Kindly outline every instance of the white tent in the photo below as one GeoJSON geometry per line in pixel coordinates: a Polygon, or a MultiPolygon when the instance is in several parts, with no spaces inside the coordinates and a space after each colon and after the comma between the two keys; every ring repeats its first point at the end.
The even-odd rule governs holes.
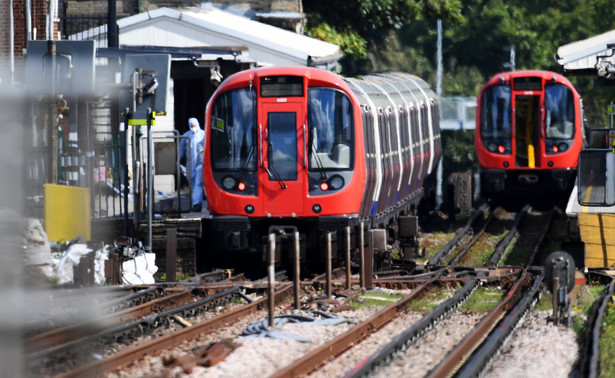
{"type": "Polygon", "coordinates": [[[563,68],[565,72],[573,74],[584,74],[584,73],[597,75],[600,77],[615,78],[615,29],[611,31],[582,40],[570,43],[559,47],[557,51],[556,60],[563,68]]]}
{"type": "MultiPolygon", "coordinates": [[[[312,66],[331,70],[335,69],[342,55],[337,45],[252,20],[223,11],[210,5],[204,5],[204,7],[181,10],[161,8],[118,20],[119,32],[119,45],[124,46],[145,46],[198,47],[247,47],[249,58],[256,61],[259,66],[275,65],[312,66]]],[[[106,33],[106,26],[92,32],[100,41],[99,47],[105,47],[106,39],[101,39],[106,33]]],[[[92,37],[91,30],[87,36],[92,37]]],[[[77,35],[72,38],[81,39],[77,35]]]]}

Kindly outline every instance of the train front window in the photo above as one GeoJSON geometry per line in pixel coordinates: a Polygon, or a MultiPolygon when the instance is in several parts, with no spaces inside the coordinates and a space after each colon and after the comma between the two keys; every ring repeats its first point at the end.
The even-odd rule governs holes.
{"type": "Polygon", "coordinates": [[[482,96],[480,130],[483,141],[487,140],[508,139],[511,137],[511,90],[510,86],[496,85],[485,89],[482,96]]]}
{"type": "Polygon", "coordinates": [[[572,139],[574,136],[574,121],[575,117],[574,96],[571,90],[566,86],[559,84],[550,84],[545,86],[545,134],[547,138],[560,139],[572,139]]]}
{"type": "Polygon", "coordinates": [[[347,95],[341,91],[329,88],[312,87],[308,89],[308,127],[309,131],[308,148],[309,170],[332,169],[345,170],[353,168],[353,123],[354,125],[352,103],[347,95]]]}
{"type": "Polygon", "coordinates": [[[256,150],[256,103],[254,91],[246,88],[233,90],[223,93],[214,100],[211,113],[211,140],[209,144],[211,151],[211,162],[213,170],[242,170],[255,171],[257,166],[256,159],[258,154],[256,150]]]}
{"type": "Polygon", "coordinates": [[[269,147],[268,150],[269,155],[268,159],[273,176],[270,176],[270,180],[297,180],[297,148],[296,113],[290,112],[272,112],[268,114],[269,147]]]}

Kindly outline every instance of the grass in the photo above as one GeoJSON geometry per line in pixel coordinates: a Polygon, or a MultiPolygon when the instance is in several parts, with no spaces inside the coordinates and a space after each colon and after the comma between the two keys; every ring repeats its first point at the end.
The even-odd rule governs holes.
{"type": "MultiPolygon", "coordinates": [[[[185,273],[179,272],[177,273],[176,274],[176,282],[185,282],[190,280],[194,276],[185,273]]],[[[156,282],[165,282],[166,280],[166,273],[164,272],[157,272],[154,276],[156,282]]]]}
{"type": "Polygon", "coordinates": [[[470,249],[460,263],[460,265],[469,266],[484,266],[492,255],[499,242],[506,236],[507,232],[505,231],[498,234],[491,234],[485,233],[470,249]]]}
{"type": "Polygon", "coordinates": [[[607,309],[607,313],[604,319],[600,341],[600,376],[607,377],[611,377],[615,376],[615,303],[609,302],[607,309]]]}
{"type": "Polygon", "coordinates": [[[482,286],[477,288],[467,301],[460,307],[460,311],[481,313],[485,313],[489,311],[499,304],[507,291],[493,286],[482,286]]]}
{"type": "Polygon", "coordinates": [[[458,288],[436,288],[438,289],[431,290],[425,295],[423,297],[415,299],[409,302],[408,307],[412,310],[417,312],[428,313],[444,301],[452,297],[458,288]]]}
{"type": "MultiPolygon", "coordinates": [[[[600,295],[604,289],[604,285],[585,285],[578,287],[572,292],[571,307],[572,328],[577,335],[580,335],[584,332],[586,319],[600,295]]],[[[548,298],[551,298],[550,294],[548,298]]]]}
{"type": "Polygon", "coordinates": [[[426,258],[431,258],[435,256],[445,245],[453,239],[457,232],[437,232],[431,233],[429,238],[424,240],[419,247],[425,249],[426,258]]]}
{"type": "Polygon", "coordinates": [[[350,302],[349,304],[357,309],[369,307],[382,307],[390,305],[400,300],[404,296],[401,294],[389,294],[391,293],[372,291],[374,292],[369,292],[355,296],[350,302]]]}

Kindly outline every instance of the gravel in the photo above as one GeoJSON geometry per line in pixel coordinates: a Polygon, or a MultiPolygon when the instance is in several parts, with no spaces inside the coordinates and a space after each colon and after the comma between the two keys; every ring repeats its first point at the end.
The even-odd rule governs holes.
{"type": "MultiPolygon", "coordinates": [[[[198,339],[167,351],[159,356],[152,356],[105,376],[110,378],[163,376],[173,377],[265,377],[270,375],[336,336],[348,330],[351,326],[371,316],[381,308],[367,308],[356,311],[346,311],[335,314],[350,321],[334,325],[316,325],[308,323],[285,323],[275,330],[289,335],[307,337],[311,342],[303,342],[290,337],[241,337],[242,331],[255,321],[267,321],[267,313],[263,311],[256,313],[232,326],[203,336],[198,339]],[[177,357],[190,354],[192,348],[223,340],[231,340],[240,346],[223,361],[211,367],[196,366],[189,374],[178,367],[171,369],[164,366],[162,358],[177,357]]],[[[567,377],[578,353],[575,335],[571,330],[547,321],[550,311],[531,311],[513,337],[509,339],[501,353],[486,373],[484,377],[567,377]]],[[[463,338],[481,318],[481,314],[465,313],[455,313],[425,335],[423,340],[409,348],[403,356],[394,360],[390,366],[373,374],[376,377],[422,377],[435,367],[451,348],[463,338]]],[[[422,317],[422,313],[410,312],[399,317],[352,348],[308,376],[314,377],[341,377],[363,360],[422,317]]],[[[279,313],[304,315],[315,317],[312,313],[287,308],[279,313]]]]}

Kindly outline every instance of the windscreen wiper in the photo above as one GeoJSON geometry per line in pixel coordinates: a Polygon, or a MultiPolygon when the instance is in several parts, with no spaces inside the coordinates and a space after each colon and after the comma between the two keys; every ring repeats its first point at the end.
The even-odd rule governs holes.
{"type": "MultiPolygon", "coordinates": [[[[326,180],[327,178],[326,172],[322,163],[315,148],[315,146],[313,138],[311,137],[310,140],[310,150],[312,151],[312,155],[314,156],[318,170],[320,172],[322,180],[326,180]]],[[[312,134],[313,133],[310,133],[310,137],[312,134]]]]}
{"type": "Polygon", "coordinates": [[[281,189],[287,189],[286,185],[277,171],[273,165],[272,152],[273,147],[271,142],[268,142],[268,158],[269,164],[267,164],[271,166],[271,170],[270,171],[269,167],[265,167],[265,169],[269,175],[269,177],[273,177],[276,181],[277,180],[281,187],[281,189]]]}
{"type": "Polygon", "coordinates": [[[247,167],[254,153],[255,143],[252,143],[248,152],[248,153],[247,157],[242,166],[239,173],[238,178],[241,182],[243,180],[247,167]]]}

